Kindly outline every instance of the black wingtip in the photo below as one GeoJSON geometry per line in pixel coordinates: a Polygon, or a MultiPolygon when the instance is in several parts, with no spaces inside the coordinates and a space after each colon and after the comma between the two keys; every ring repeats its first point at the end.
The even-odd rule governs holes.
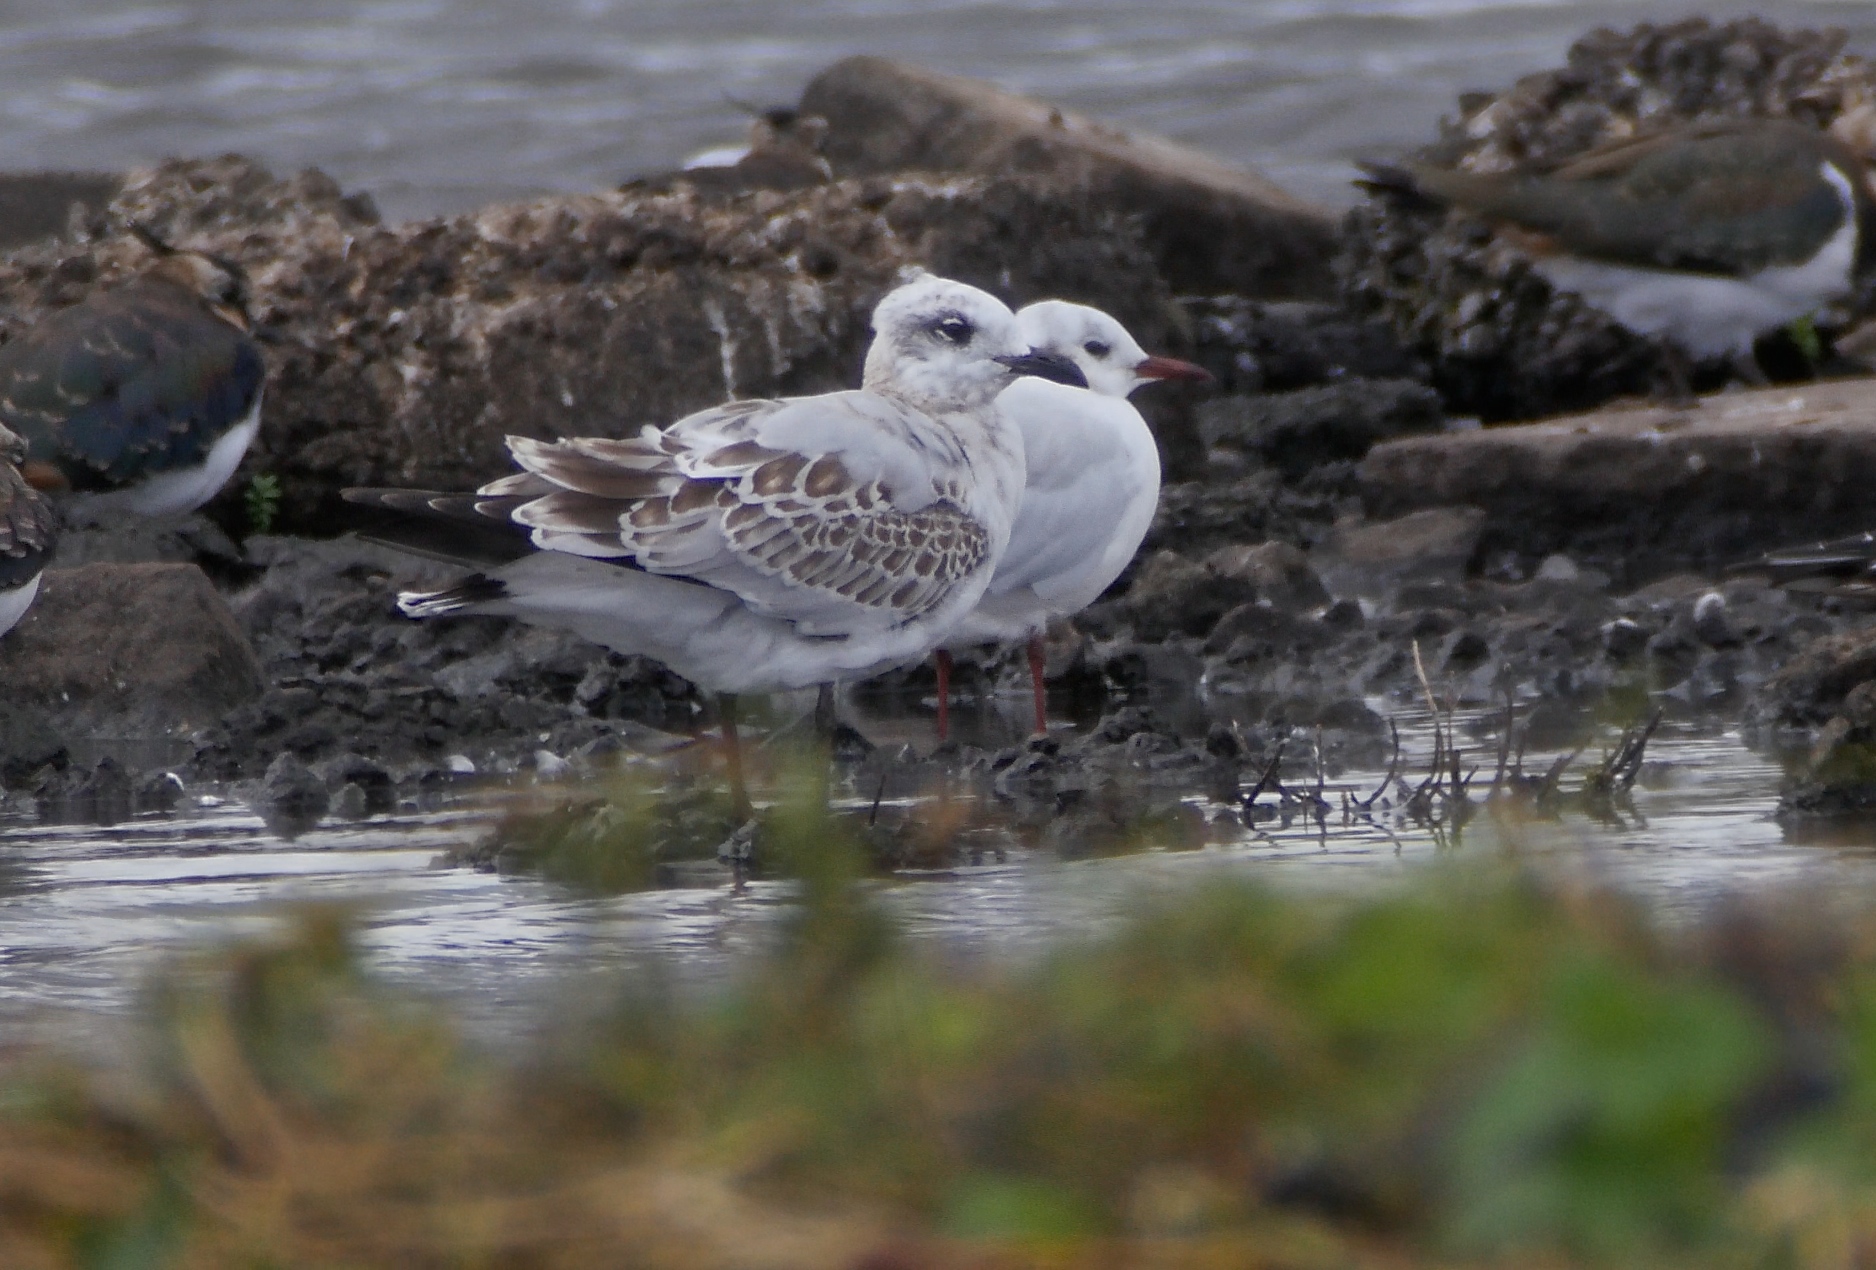
{"type": "Polygon", "coordinates": [[[992,359],[1022,376],[1031,376],[1075,388],[1088,389],[1088,381],[1078,365],[1071,358],[1049,351],[1033,348],[1024,354],[998,355],[992,359]]]}

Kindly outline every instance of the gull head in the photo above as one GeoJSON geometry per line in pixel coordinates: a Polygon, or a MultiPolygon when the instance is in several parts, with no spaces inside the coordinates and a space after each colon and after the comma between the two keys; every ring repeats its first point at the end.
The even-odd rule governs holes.
{"type": "Polygon", "coordinates": [[[987,407],[1018,372],[999,358],[1021,360],[1030,348],[1019,336],[1014,315],[1001,301],[976,287],[925,274],[891,291],[875,308],[872,320],[874,335],[865,363],[864,386],[929,411],[973,410],[987,407]]]}
{"type": "Polygon", "coordinates": [[[1149,356],[1122,325],[1104,311],[1055,299],[1028,305],[1017,314],[1018,334],[1038,351],[1065,357],[1077,365],[1092,392],[1124,399],[1145,382],[1168,379],[1210,381],[1213,377],[1201,367],[1178,359],[1149,356]]]}

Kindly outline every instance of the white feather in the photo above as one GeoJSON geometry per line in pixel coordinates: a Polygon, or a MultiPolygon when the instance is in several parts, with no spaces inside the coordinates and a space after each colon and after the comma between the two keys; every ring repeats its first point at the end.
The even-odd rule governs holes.
{"type": "Polygon", "coordinates": [[[42,575],[36,574],[25,583],[9,590],[0,590],[0,636],[12,629],[23,617],[36,597],[40,586],[42,575]]]}

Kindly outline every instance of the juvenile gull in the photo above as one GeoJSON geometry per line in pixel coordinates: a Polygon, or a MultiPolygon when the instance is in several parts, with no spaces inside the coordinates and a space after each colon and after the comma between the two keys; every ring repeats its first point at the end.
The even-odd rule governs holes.
{"type": "Polygon", "coordinates": [[[0,423],[24,436],[28,455],[21,469],[28,483],[48,492],[72,492],[88,511],[128,510],[153,517],[191,512],[214,496],[235,470],[258,429],[265,375],[264,359],[250,331],[245,276],[236,262],[170,246],[139,227],[132,227],[156,259],[137,279],[48,316],[0,349],[0,423]]]}
{"type": "Polygon", "coordinates": [[[1047,732],[1042,636],[1050,620],[1078,612],[1096,600],[1130,563],[1154,516],[1160,487],[1160,461],[1153,434],[1127,397],[1145,383],[1170,379],[1211,380],[1205,369],[1186,361],[1148,355],[1116,319],[1092,307],[1052,300],[1029,305],[1017,314],[1018,331],[1036,350],[1068,359],[1081,371],[1085,388],[1028,376],[1004,389],[998,404],[1021,431],[1026,459],[1025,485],[1009,541],[981,600],[952,630],[938,651],[938,737],[947,736],[951,650],[992,642],[1027,642],[1036,732],[1047,732]]]}
{"type": "Polygon", "coordinates": [[[347,491],[353,501],[504,525],[526,533],[506,563],[439,592],[403,594],[399,607],[413,618],[460,613],[507,615],[568,630],[618,651],[647,655],[724,698],[725,737],[737,799],[745,807],[734,732],[734,694],[803,688],[926,656],[982,595],[1007,540],[1023,485],[1022,437],[996,403],[1018,373],[1058,364],[1029,354],[1011,311],[983,290],[927,275],[890,293],[875,309],[862,389],[812,397],[729,402],[628,439],[508,440],[520,472],[463,497],[412,491],[347,491]]]}

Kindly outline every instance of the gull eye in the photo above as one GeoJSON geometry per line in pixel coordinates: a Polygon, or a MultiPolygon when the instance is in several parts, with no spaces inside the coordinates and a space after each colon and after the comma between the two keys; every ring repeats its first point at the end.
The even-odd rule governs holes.
{"type": "Polygon", "coordinates": [[[940,319],[932,328],[939,337],[952,344],[961,347],[969,343],[976,331],[974,324],[962,316],[952,315],[940,319]]]}
{"type": "Polygon", "coordinates": [[[1098,359],[1105,359],[1112,351],[1111,346],[1099,340],[1089,340],[1082,345],[1085,352],[1098,359]]]}

